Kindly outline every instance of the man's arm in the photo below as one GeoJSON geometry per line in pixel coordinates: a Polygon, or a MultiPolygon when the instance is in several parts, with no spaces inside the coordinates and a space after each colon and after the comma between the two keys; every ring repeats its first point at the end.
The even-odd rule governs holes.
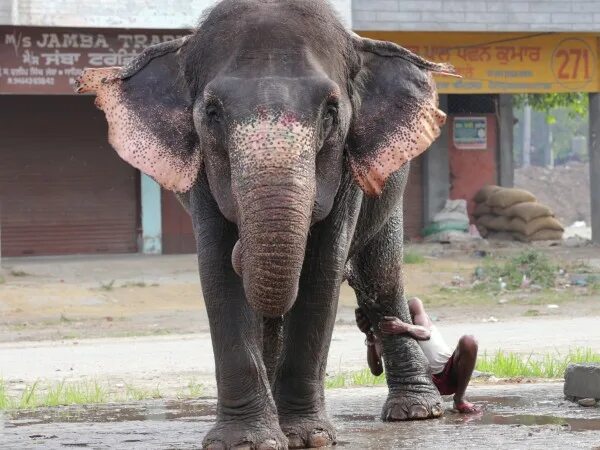
{"type": "Polygon", "coordinates": [[[396,317],[386,316],[380,321],[379,327],[382,334],[397,335],[404,334],[408,334],[417,340],[429,340],[431,335],[429,329],[419,325],[407,324],[396,317]]]}
{"type": "Polygon", "coordinates": [[[424,306],[422,302],[419,298],[415,297],[408,301],[409,310],[414,324],[430,329],[432,325],[432,323],[428,315],[425,310],[424,306]]]}

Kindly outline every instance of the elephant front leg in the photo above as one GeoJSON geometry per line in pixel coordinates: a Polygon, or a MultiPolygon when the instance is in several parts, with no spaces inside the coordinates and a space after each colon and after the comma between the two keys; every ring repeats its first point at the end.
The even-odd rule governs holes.
{"type": "Polygon", "coordinates": [[[401,214],[391,218],[381,231],[362,249],[352,258],[350,284],[355,290],[359,304],[366,312],[378,336],[382,340],[385,371],[389,392],[388,397],[382,411],[382,420],[391,421],[421,419],[438,417],[443,413],[441,396],[432,382],[428,362],[416,341],[411,337],[404,335],[380,335],[377,325],[382,316],[395,316],[407,323],[413,323],[404,296],[402,274],[403,244],[401,214]]]}
{"type": "MultiPolygon", "coordinates": [[[[200,272],[204,296],[208,314],[215,360],[218,395],[216,423],[204,438],[203,448],[223,450],[233,448],[270,450],[287,449],[287,440],[279,425],[277,413],[262,355],[262,317],[256,314],[248,305],[240,278],[235,274],[231,264],[231,253],[237,237],[235,228],[215,213],[209,217],[201,220],[193,218],[197,237],[200,272]]],[[[211,203],[207,201],[199,209],[204,212],[210,211],[211,203]]]]}

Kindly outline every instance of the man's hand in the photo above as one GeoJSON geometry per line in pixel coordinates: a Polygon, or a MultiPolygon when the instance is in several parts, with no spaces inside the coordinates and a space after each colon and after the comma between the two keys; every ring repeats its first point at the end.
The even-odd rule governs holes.
{"type": "Polygon", "coordinates": [[[355,311],[355,316],[357,325],[361,332],[365,333],[366,335],[371,329],[371,323],[367,316],[365,315],[361,309],[362,308],[356,308],[355,311]]]}
{"type": "Polygon", "coordinates": [[[431,332],[427,328],[402,322],[399,318],[390,316],[385,316],[381,321],[379,325],[382,334],[389,335],[395,335],[408,334],[417,340],[430,340],[431,332]]]}

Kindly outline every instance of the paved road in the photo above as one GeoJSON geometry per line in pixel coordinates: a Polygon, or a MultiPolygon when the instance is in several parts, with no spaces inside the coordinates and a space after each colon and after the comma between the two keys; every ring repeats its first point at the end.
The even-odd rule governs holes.
{"type": "MultiPolygon", "coordinates": [[[[387,393],[386,388],[335,389],[326,391],[328,411],[337,430],[338,448],[353,450],[422,449],[555,449],[596,448],[600,440],[600,413],[598,408],[585,408],[563,401],[562,386],[556,383],[538,385],[474,386],[471,391],[471,399],[487,407],[481,415],[465,416],[447,411],[444,417],[438,420],[395,423],[384,423],[379,419],[382,404],[387,393]]],[[[107,405],[92,407],[64,407],[12,413],[0,417],[0,447],[10,449],[63,449],[67,447],[82,447],[98,449],[199,449],[203,438],[215,422],[215,402],[211,398],[185,402],[157,401],[107,405]]]]}
{"type": "MultiPolygon", "coordinates": [[[[31,381],[39,379],[56,379],[90,377],[122,378],[131,382],[138,380],[163,379],[168,374],[183,374],[201,379],[211,380],[214,374],[214,364],[209,334],[195,334],[176,336],[118,338],[54,342],[0,343],[0,376],[6,381],[16,380],[31,381]]],[[[597,316],[562,320],[543,318],[506,322],[467,324],[438,324],[440,329],[451,345],[463,334],[474,334],[479,339],[481,351],[490,353],[499,348],[523,353],[556,351],[565,352],[571,347],[585,347],[600,348],[600,329],[597,316]]],[[[363,337],[357,329],[348,325],[335,327],[328,364],[328,372],[362,369],[366,366],[363,337]]]]}

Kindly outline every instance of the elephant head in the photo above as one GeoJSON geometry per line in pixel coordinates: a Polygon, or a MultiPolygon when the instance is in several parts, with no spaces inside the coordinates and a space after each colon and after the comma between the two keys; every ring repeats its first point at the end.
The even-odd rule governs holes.
{"type": "Polygon", "coordinates": [[[344,170],[349,170],[367,196],[380,196],[389,175],[426,149],[438,135],[445,116],[437,107],[437,98],[431,72],[454,74],[451,66],[431,63],[394,44],[361,38],[345,30],[325,1],[312,0],[294,1],[224,0],[212,9],[191,36],[148,48],[125,68],[87,69],[79,80],[79,92],[96,92],[96,105],[104,111],[109,125],[109,140],[123,159],[151,176],[165,188],[181,193],[191,189],[202,171],[222,214],[239,228],[239,240],[233,251],[232,266],[243,279],[247,300],[265,316],[280,316],[290,309],[295,301],[310,227],[330,215],[344,170]]]}

